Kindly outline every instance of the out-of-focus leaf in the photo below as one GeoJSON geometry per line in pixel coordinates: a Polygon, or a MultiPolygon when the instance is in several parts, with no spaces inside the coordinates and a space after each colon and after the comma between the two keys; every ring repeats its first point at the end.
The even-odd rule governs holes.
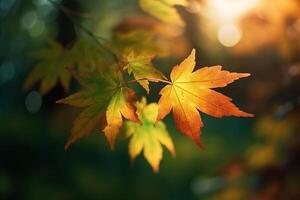
{"type": "Polygon", "coordinates": [[[212,197],[207,199],[208,200],[233,200],[248,199],[247,196],[247,192],[248,192],[246,188],[241,186],[242,185],[234,184],[236,185],[232,185],[222,190],[216,194],[212,197]]]}
{"type": "Polygon", "coordinates": [[[33,57],[39,60],[39,61],[34,68],[25,81],[24,86],[25,89],[29,89],[32,85],[38,81],[41,81],[40,90],[41,94],[45,94],[49,92],[59,81],[67,92],[69,87],[71,76],[66,68],[71,67],[73,63],[71,61],[70,52],[67,50],[60,44],[54,41],[49,41],[49,47],[36,52],[32,53],[33,57]]]}
{"type": "Polygon", "coordinates": [[[168,133],[164,123],[160,121],[156,123],[156,121],[158,110],[158,106],[156,103],[146,104],[146,100],[144,97],[141,102],[137,102],[137,112],[139,119],[141,123],[127,122],[125,124],[125,134],[130,137],[129,148],[129,155],[133,161],[143,150],[145,159],[147,160],[152,167],[154,171],[158,172],[160,162],[163,156],[162,144],[175,156],[175,149],[171,138],[168,133]]]}
{"type": "Polygon", "coordinates": [[[274,145],[270,144],[264,144],[260,145],[254,145],[249,151],[247,155],[248,161],[248,166],[251,168],[258,169],[272,166],[278,163],[280,157],[279,152],[274,145]]]}
{"type": "Polygon", "coordinates": [[[166,23],[167,23],[179,26],[183,26],[185,25],[181,17],[177,11],[175,7],[176,6],[178,5],[183,6],[187,6],[188,4],[186,0],[173,0],[175,1],[169,0],[140,0],[140,5],[143,10],[153,16],[157,18],[166,23]]]}
{"type": "Polygon", "coordinates": [[[279,143],[284,143],[291,140],[292,134],[295,129],[295,121],[293,118],[279,119],[272,118],[271,116],[267,116],[265,117],[260,119],[257,123],[255,129],[256,127],[256,132],[262,137],[270,142],[279,143]]]}
{"type": "Polygon", "coordinates": [[[116,33],[119,37],[125,34],[126,35],[136,33],[145,33],[140,35],[140,41],[138,37],[133,38],[136,44],[144,48],[134,48],[135,52],[143,53],[143,52],[155,54],[156,56],[161,57],[171,56],[180,57],[180,58],[186,55],[190,48],[188,42],[182,33],[184,32],[183,27],[174,26],[163,23],[149,16],[141,15],[134,16],[128,17],[121,22],[115,29],[116,33]],[[146,36],[151,36],[151,40],[148,41],[146,36]]]}

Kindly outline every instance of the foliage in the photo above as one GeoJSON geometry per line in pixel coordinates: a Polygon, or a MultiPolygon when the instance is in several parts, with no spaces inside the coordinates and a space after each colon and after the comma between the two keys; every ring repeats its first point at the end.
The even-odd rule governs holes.
{"type": "MultiPolygon", "coordinates": [[[[130,158],[134,159],[143,150],[146,159],[156,172],[159,168],[159,164],[162,157],[162,145],[166,146],[170,153],[175,154],[174,146],[165,126],[161,120],[172,110],[177,129],[194,140],[199,146],[203,147],[199,137],[203,125],[198,110],[212,116],[219,118],[225,116],[252,117],[253,115],[239,110],[229,98],[211,89],[215,88],[224,87],[238,79],[249,76],[249,73],[232,73],[221,69],[221,66],[206,67],[193,71],[195,64],[195,50],[180,64],[174,67],[170,75],[170,81],[156,68],[152,62],[155,55],[161,56],[160,43],[154,41],[161,36],[155,32],[132,31],[128,33],[116,33],[110,40],[102,41],[78,22],[72,19],[76,26],[89,36],[89,39],[83,38],[72,47],[65,48],[55,42],[50,43],[50,48],[39,52],[38,57],[40,62],[27,79],[24,86],[28,87],[36,81],[41,80],[41,92],[44,94],[50,91],[60,79],[65,89],[68,90],[71,74],[81,86],[80,91],[56,102],[84,108],[74,121],[70,136],[65,145],[65,149],[80,138],[87,136],[100,127],[103,131],[112,150],[115,148],[115,142],[118,137],[125,117],[125,135],[130,136],[129,149],[130,158]],[[131,84],[138,83],[149,93],[150,89],[149,82],[167,84],[160,92],[161,97],[158,104],[154,103],[146,104],[146,98],[136,103],[136,94],[131,84]]],[[[184,26],[183,21],[174,6],[178,5],[187,6],[187,1],[183,0],[172,1],[166,0],[141,0],[140,4],[143,10],[166,23],[177,26],[184,26]]],[[[67,17],[72,17],[67,13],[67,17]]]]}

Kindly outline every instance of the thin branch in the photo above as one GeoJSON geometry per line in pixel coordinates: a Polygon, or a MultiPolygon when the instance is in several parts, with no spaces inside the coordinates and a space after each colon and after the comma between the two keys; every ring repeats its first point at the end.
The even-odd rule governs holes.
{"type": "Polygon", "coordinates": [[[74,12],[64,6],[60,5],[55,2],[51,1],[53,0],[48,0],[52,5],[63,12],[72,22],[75,25],[92,38],[103,50],[108,52],[112,57],[117,64],[118,64],[120,72],[121,70],[122,72],[122,66],[120,66],[118,55],[112,51],[112,50],[108,48],[98,40],[99,36],[96,36],[89,30],[80,23],[78,21],[74,20],[73,15],[74,12]]]}
{"type": "Polygon", "coordinates": [[[70,13],[72,16],[84,19],[97,20],[96,18],[92,16],[85,13],[82,13],[76,12],[70,9],[69,8],[62,5],[57,5],[59,4],[51,0],[47,0],[51,3],[57,7],[58,6],[59,6],[65,10],[63,11],[70,13]]]}

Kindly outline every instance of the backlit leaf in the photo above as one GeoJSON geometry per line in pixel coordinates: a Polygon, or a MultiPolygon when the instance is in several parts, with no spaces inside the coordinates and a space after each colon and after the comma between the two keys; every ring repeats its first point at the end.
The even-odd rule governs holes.
{"type": "Polygon", "coordinates": [[[185,59],[181,64],[174,67],[171,73],[171,83],[163,88],[160,92],[161,97],[158,104],[159,104],[158,121],[162,119],[172,110],[174,119],[179,130],[195,141],[198,146],[203,147],[200,138],[200,130],[203,125],[198,110],[212,116],[220,118],[226,116],[251,117],[254,115],[239,110],[231,101],[232,99],[211,89],[212,88],[224,87],[238,79],[251,75],[247,73],[232,73],[221,69],[221,66],[205,67],[202,68],[193,72],[195,65],[195,50],[193,50],[188,58],[185,59]]]}

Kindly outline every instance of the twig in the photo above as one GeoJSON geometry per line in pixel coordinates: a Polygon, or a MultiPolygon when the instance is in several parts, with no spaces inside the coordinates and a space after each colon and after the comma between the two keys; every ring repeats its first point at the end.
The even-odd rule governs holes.
{"type": "Polygon", "coordinates": [[[112,51],[112,50],[108,48],[98,40],[99,36],[96,36],[89,30],[80,23],[73,18],[72,15],[74,12],[69,9],[50,0],[48,0],[52,5],[63,12],[72,22],[75,25],[83,31],[93,39],[103,50],[108,52],[112,57],[119,67],[119,70],[122,71],[122,66],[121,66],[119,61],[120,61],[117,54],[112,51]]]}

